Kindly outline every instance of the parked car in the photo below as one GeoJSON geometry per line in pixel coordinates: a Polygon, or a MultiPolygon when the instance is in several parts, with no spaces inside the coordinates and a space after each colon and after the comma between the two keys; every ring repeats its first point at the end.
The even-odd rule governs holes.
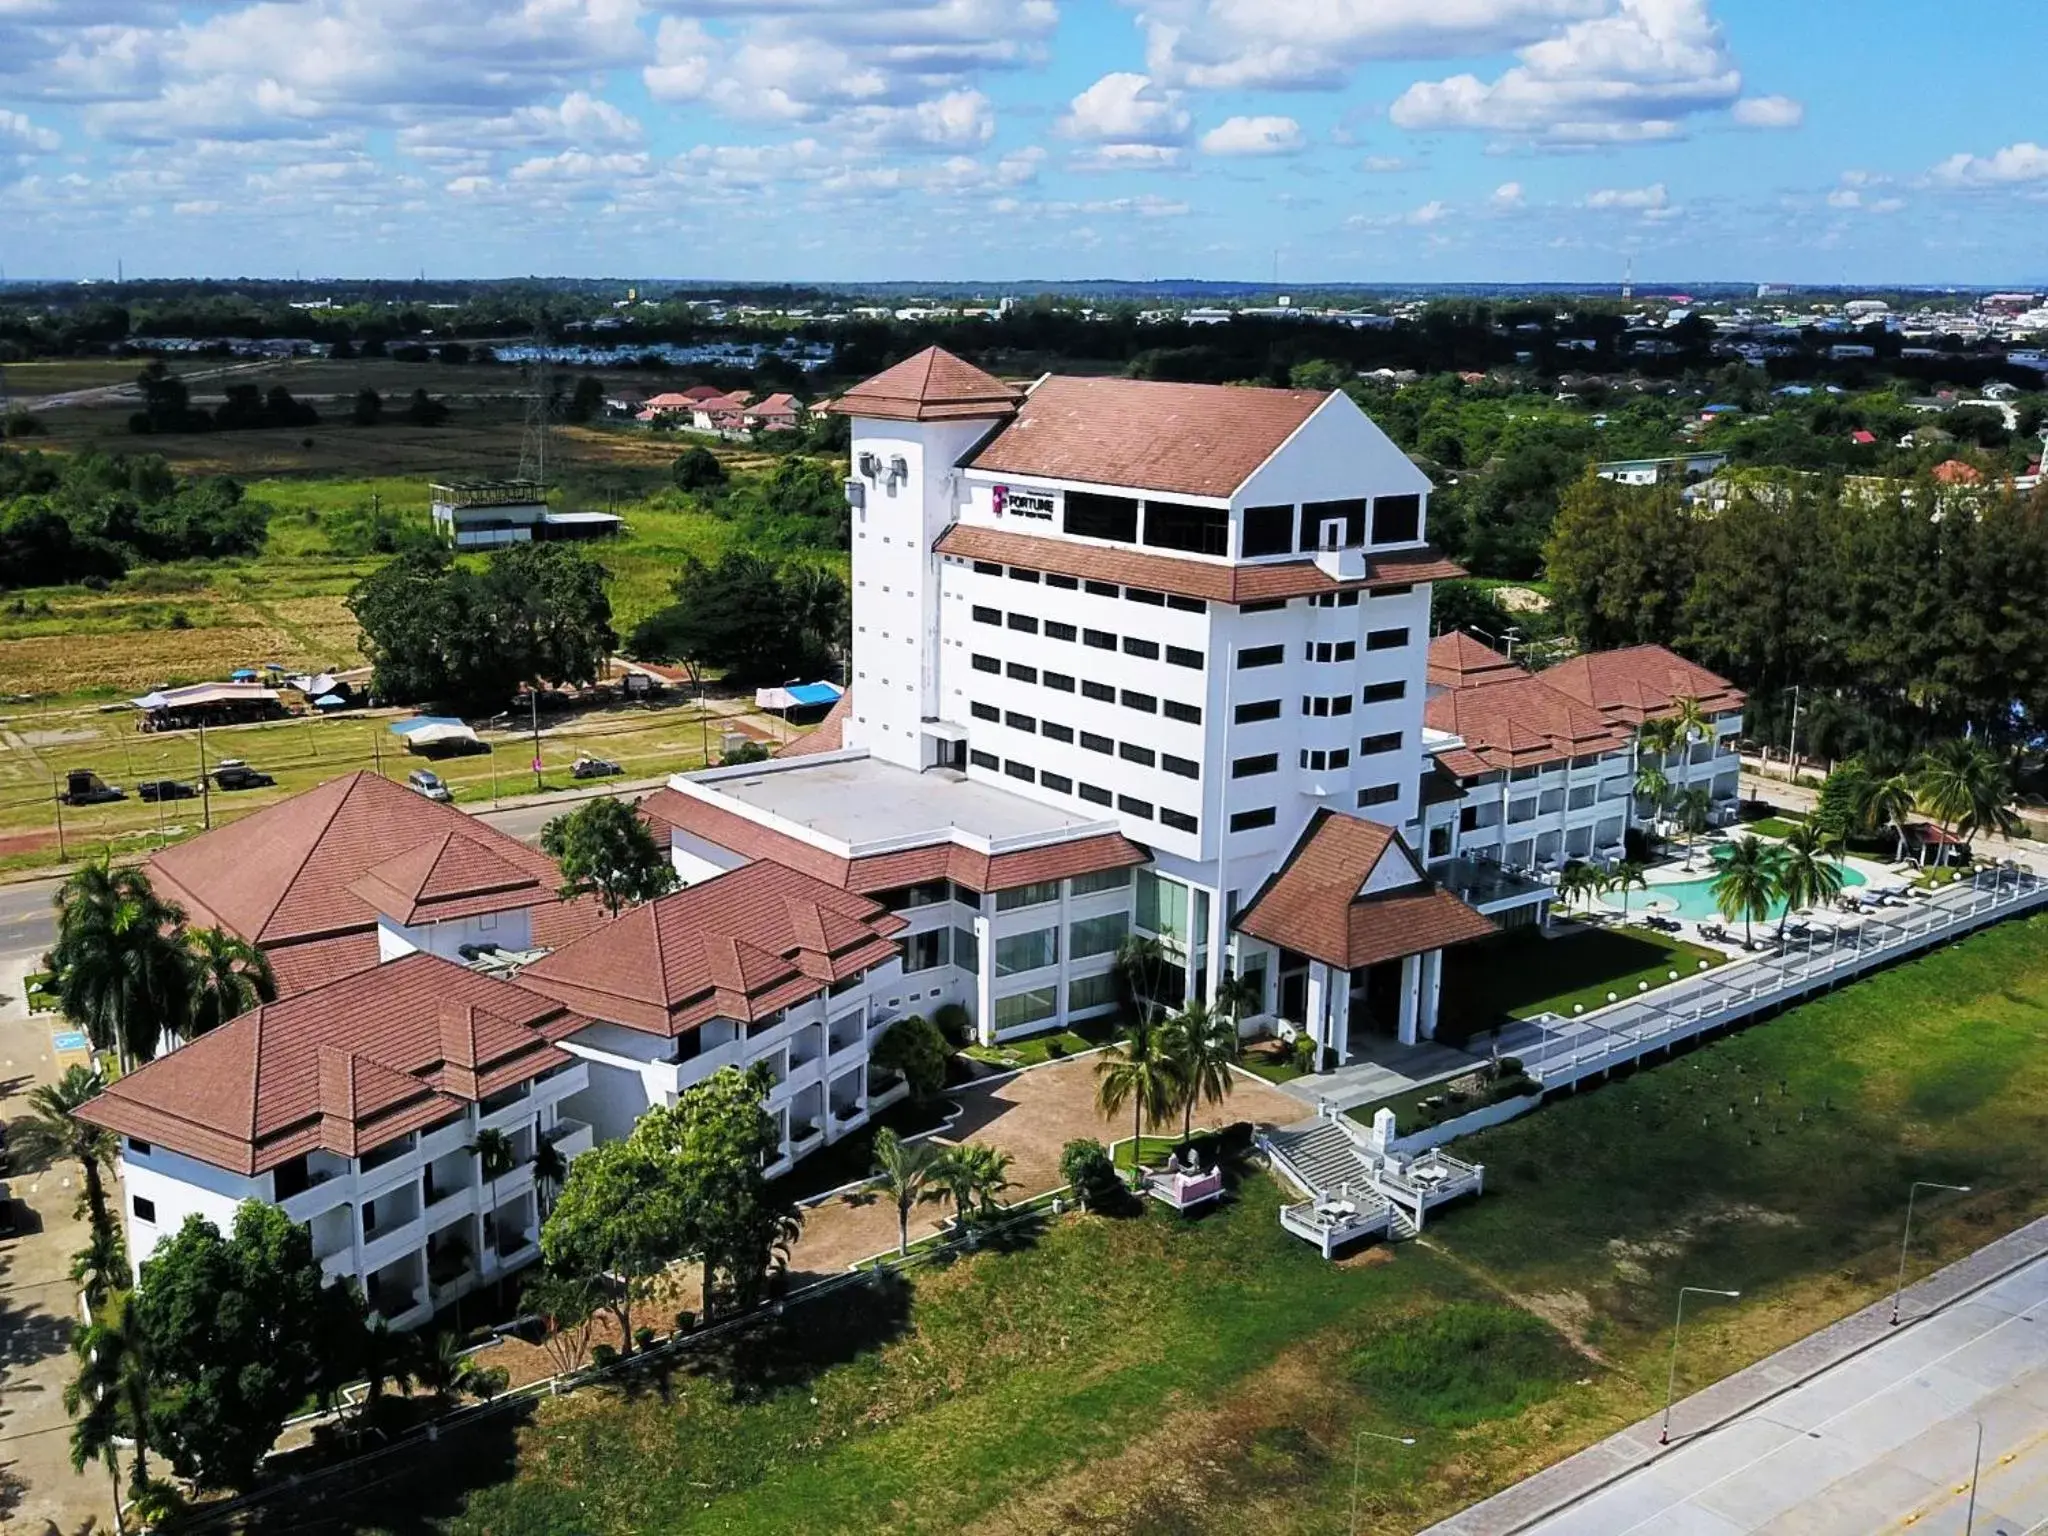
{"type": "Polygon", "coordinates": [[[446,783],[430,770],[420,769],[410,772],[407,781],[409,787],[431,800],[447,802],[452,800],[452,793],[446,783]]]}
{"type": "Polygon", "coordinates": [[[143,780],[137,787],[137,792],[142,800],[149,802],[178,800],[195,797],[198,792],[196,786],[188,782],[174,779],[143,780]]]}
{"type": "Polygon", "coordinates": [[[224,759],[216,766],[212,775],[217,786],[224,791],[249,789],[274,785],[276,781],[273,777],[253,769],[242,759],[224,759]]]}
{"type": "Polygon", "coordinates": [[[623,773],[623,767],[617,762],[589,756],[579,756],[572,765],[572,778],[579,780],[616,776],[623,773]]]}
{"type": "Polygon", "coordinates": [[[117,786],[110,785],[91,769],[72,769],[67,771],[66,780],[67,787],[59,797],[67,804],[78,806],[114,802],[125,798],[125,792],[117,786]]]}

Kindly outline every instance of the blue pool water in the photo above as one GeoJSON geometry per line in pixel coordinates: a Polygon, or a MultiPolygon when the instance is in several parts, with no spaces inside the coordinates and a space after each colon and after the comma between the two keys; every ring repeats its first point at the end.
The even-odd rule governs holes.
{"type": "MultiPolygon", "coordinates": [[[[1651,884],[1647,890],[1633,890],[1629,893],[1628,910],[1631,915],[1649,913],[1694,921],[1722,921],[1711,891],[1713,874],[1705,873],[1694,879],[1651,884]]],[[[1841,869],[1844,891],[1866,884],[1864,876],[1854,868],[1844,865],[1841,869]]],[[[1608,892],[1598,898],[1604,907],[1618,912],[1623,909],[1620,892],[1608,892]]],[[[1769,918],[1775,919],[1784,911],[1784,903],[1773,902],[1769,918]]]]}

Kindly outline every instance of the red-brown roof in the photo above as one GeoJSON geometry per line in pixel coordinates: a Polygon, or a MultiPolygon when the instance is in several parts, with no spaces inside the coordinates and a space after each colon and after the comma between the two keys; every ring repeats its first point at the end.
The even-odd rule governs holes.
{"type": "Polygon", "coordinates": [[[1670,713],[1679,698],[1692,697],[1709,715],[1742,708],[1746,696],[1729,681],[1661,646],[1646,645],[1587,653],[1551,667],[1538,674],[1544,682],[1630,726],[1670,713]]]}
{"type": "Polygon", "coordinates": [[[844,725],[851,711],[852,689],[844,690],[816,729],[780,748],[775,755],[779,758],[799,757],[843,750],[844,742],[844,725]]]}
{"type": "Polygon", "coordinates": [[[963,419],[996,419],[1011,416],[1022,396],[1021,391],[938,347],[931,347],[859,384],[826,407],[830,412],[873,419],[920,421],[963,419]]]}
{"type": "Polygon", "coordinates": [[[1464,576],[1465,570],[1432,550],[1415,550],[1371,556],[1363,579],[1339,581],[1330,577],[1311,560],[1235,565],[1076,542],[1061,538],[1017,533],[974,525],[953,524],[940,535],[935,547],[943,554],[1143,588],[1185,597],[1236,604],[1284,599],[1347,590],[1376,590],[1464,576]]]}
{"type": "Polygon", "coordinates": [[[1414,857],[1391,827],[1325,809],[1316,814],[1284,864],[1259,891],[1234,924],[1240,931],[1348,971],[1485,937],[1496,931],[1492,922],[1422,876],[1414,857]],[[1383,859],[1399,859],[1414,880],[1370,895],[1362,891],[1383,859]]]}
{"type": "Polygon", "coordinates": [[[752,1022],[816,995],[834,983],[892,959],[899,953],[892,937],[907,925],[879,904],[770,860],[745,865],[626,912],[595,935],[554,952],[521,972],[521,983],[598,1018],[663,1036],[676,1037],[717,1018],[752,1022]]]}
{"type": "Polygon", "coordinates": [[[1146,381],[1109,377],[1090,378],[1053,376],[1034,386],[1016,416],[966,461],[978,470],[1207,497],[1230,497],[1330,397],[1325,392],[1146,381]]]}
{"type": "Polygon", "coordinates": [[[356,1157],[407,1132],[441,1122],[468,1104],[574,1060],[553,1042],[590,1022],[549,997],[429,954],[416,953],[256,1009],[121,1077],[78,1113],[82,1119],[248,1176],[315,1149],[356,1157]]]}
{"type": "Polygon", "coordinates": [[[1427,652],[1427,680],[1430,685],[1448,688],[1460,688],[1525,676],[1525,671],[1508,658],[1461,630],[1450,630],[1432,640],[1427,652]]]}
{"type": "Polygon", "coordinates": [[[699,798],[663,788],[640,801],[639,810],[662,839],[679,829],[749,860],[771,860],[858,894],[874,894],[945,877],[983,894],[1143,864],[1150,859],[1145,850],[1119,833],[1106,833],[990,856],[946,839],[915,849],[848,859],[699,798]]]}
{"type": "Polygon", "coordinates": [[[1427,727],[1458,737],[1486,766],[1498,769],[1528,767],[1627,748],[1632,732],[1601,711],[1583,703],[1538,678],[1516,671],[1513,678],[1480,686],[1452,689],[1431,697],[1424,708],[1427,727]]]}
{"type": "Polygon", "coordinates": [[[1984,474],[1975,467],[1961,460],[1951,459],[1936,466],[1931,473],[1939,483],[1946,485],[1973,485],[1983,483],[1984,474]]]}

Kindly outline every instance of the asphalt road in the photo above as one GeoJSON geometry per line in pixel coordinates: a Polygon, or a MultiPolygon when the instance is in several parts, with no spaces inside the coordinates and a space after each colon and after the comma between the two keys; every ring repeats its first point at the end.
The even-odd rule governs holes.
{"type": "MultiPolygon", "coordinates": [[[[2042,1257],[1960,1304],[1904,1327],[1792,1390],[1701,1436],[1528,1530],[1528,1536],[1958,1536],[2023,1536],[2048,1528],[2048,1257],[2042,1257]],[[1981,1423],[1982,1453],[1971,1517],[1972,1470],[1981,1423]]],[[[1682,1403],[1673,1433],[1684,1434],[1682,1403]]]]}

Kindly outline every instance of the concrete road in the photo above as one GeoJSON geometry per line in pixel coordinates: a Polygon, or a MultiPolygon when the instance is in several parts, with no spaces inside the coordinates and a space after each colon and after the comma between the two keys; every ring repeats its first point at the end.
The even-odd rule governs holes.
{"type": "MultiPolygon", "coordinates": [[[[1590,1498],[1526,1529],[1530,1536],[1866,1536],[1909,1532],[1919,1536],[2022,1536],[2048,1527],[2048,1255],[1951,1308],[1898,1329],[1873,1346],[1609,1485],[1590,1498]],[[1984,1437],[1971,1527],[1971,1487],[1979,1424],[1984,1437]]],[[[1683,1440],[1687,1404],[1678,1405],[1673,1437],[1683,1440]]]]}

